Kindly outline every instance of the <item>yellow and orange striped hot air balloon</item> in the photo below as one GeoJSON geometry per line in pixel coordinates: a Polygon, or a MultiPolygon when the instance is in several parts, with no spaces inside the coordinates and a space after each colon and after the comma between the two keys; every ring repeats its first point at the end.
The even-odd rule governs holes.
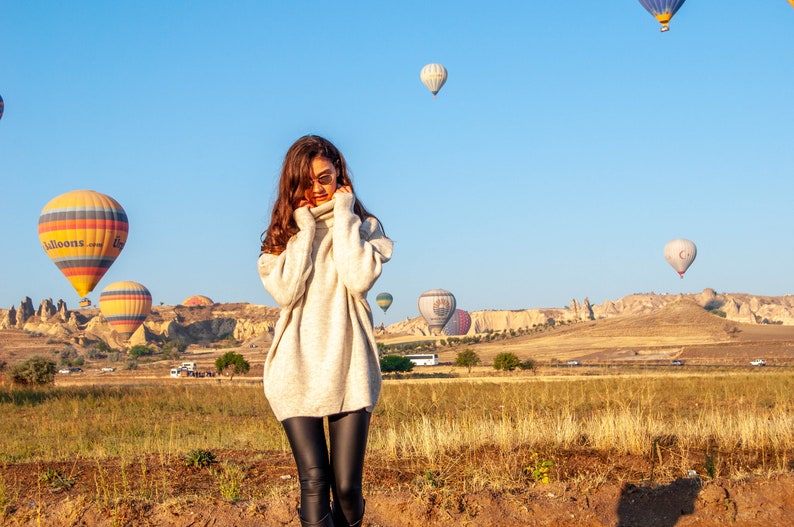
{"type": "Polygon", "coordinates": [[[144,321],[151,310],[152,298],[148,289],[140,283],[129,281],[122,281],[109,284],[100,294],[99,303],[100,309],[104,317],[112,328],[122,337],[126,340],[133,334],[144,321]]]}
{"type": "Polygon", "coordinates": [[[70,282],[81,298],[80,305],[84,307],[91,304],[87,297],[117,258],[126,243],[128,232],[128,220],[125,211],[117,201],[106,195],[90,190],[75,190],[58,196],[45,205],[41,213],[38,224],[39,237],[45,252],[70,282]]]}
{"type": "Polygon", "coordinates": [[[214,301],[210,298],[206,296],[202,295],[195,295],[188,297],[182,301],[182,306],[210,306],[214,304],[214,301]]]}

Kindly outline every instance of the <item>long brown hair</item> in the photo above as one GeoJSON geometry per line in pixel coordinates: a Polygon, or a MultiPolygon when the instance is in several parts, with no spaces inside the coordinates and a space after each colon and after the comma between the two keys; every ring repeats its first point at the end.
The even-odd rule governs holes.
{"type": "MultiPolygon", "coordinates": [[[[289,239],[299,231],[292,214],[304,197],[305,191],[311,187],[312,161],[318,156],[328,159],[334,166],[337,172],[337,187],[346,185],[353,189],[345,160],[340,151],[328,140],[316,135],[306,135],[294,142],[285,155],[278,187],[278,195],[273,207],[270,224],[261,236],[261,252],[279,254],[283,252],[289,239]]],[[[373,215],[368,212],[356,197],[354,212],[363,220],[373,215]]]]}

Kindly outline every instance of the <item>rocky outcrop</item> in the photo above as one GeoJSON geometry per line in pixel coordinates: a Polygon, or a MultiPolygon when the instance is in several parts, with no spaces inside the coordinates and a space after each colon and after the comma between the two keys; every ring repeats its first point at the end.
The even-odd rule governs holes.
{"type": "Polygon", "coordinates": [[[589,298],[585,297],[582,308],[583,312],[583,316],[582,320],[595,320],[595,316],[591,305],[589,301],[589,298]]]}
{"type": "Polygon", "coordinates": [[[173,340],[180,339],[187,345],[194,344],[206,345],[232,338],[241,343],[255,342],[259,343],[269,339],[279,313],[277,308],[242,303],[192,307],[178,306],[165,306],[153,307],[144,324],[125,342],[110,326],[97,308],[69,310],[63,301],[54,302],[49,298],[41,302],[38,310],[34,310],[32,300],[26,297],[18,307],[0,311],[0,329],[23,329],[27,332],[50,336],[73,345],[85,347],[104,342],[113,348],[122,349],[139,344],[157,347],[173,340]]]}
{"type": "Polygon", "coordinates": [[[0,329],[5,329],[14,328],[16,325],[16,310],[12,305],[11,308],[1,315],[0,320],[0,329]]]}
{"type": "MultiPolygon", "coordinates": [[[[471,311],[473,332],[498,331],[531,327],[545,323],[551,318],[558,322],[566,323],[602,319],[626,315],[646,315],[651,314],[675,302],[690,301],[704,308],[704,311],[711,311],[732,321],[750,324],[777,324],[794,325],[794,296],[767,297],[736,293],[730,294],[720,294],[708,287],[700,293],[694,294],[659,295],[653,293],[628,295],[616,301],[607,300],[599,305],[591,305],[587,297],[580,305],[576,300],[572,300],[569,307],[544,309],[471,311]]],[[[391,325],[386,328],[386,332],[425,335],[427,326],[421,316],[391,325]]]]}
{"type": "MultiPolygon", "coordinates": [[[[43,322],[49,321],[54,315],[58,314],[58,310],[53,303],[52,299],[46,299],[41,302],[39,307],[36,312],[36,316],[43,322]]],[[[63,321],[67,320],[64,317],[63,321]]]]}
{"type": "MultiPolygon", "coordinates": [[[[216,304],[209,306],[155,306],[142,326],[126,341],[121,341],[97,308],[68,310],[64,302],[43,301],[38,310],[34,310],[31,298],[25,298],[18,307],[0,311],[0,329],[19,329],[53,337],[77,346],[89,346],[102,341],[114,348],[121,349],[137,344],[160,346],[178,338],[186,344],[208,345],[230,338],[245,344],[264,344],[270,338],[279,313],[278,308],[244,303],[216,304]]],[[[737,293],[721,294],[712,289],[705,289],[701,293],[679,295],[633,294],[614,301],[607,300],[599,305],[592,305],[587,297],[580,303],[573,299],[568,307],[515,310],[469,311],[472,321],[470,334],[491,331],[530,329],[540,326],[585,322],[627,315],[647,315],[673,303],[684,300],[720,315],[731,321],[749,324],[777,324],[794,325],[794,296],[767,297],[737,293]]],[[[425,321],[419,316],[387,326],[386,332],[421,336],[429,334],[425,321]]]]}
{"type": "Polygon", "coordinates": [[[26,297],[19,305],[16,312],[16,326],[19,328],[24,328],[25,323],[32,317],[35,316],[35,312],[32,301],[29,297],[26,297]]]}

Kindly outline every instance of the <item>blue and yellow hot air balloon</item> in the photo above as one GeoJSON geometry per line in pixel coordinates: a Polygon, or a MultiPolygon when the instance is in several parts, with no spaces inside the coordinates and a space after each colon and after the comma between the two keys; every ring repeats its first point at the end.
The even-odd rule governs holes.
{"type": "Polygon", "coordinates": [[[435,98],[447,79],[447,69],[441,64],[432,63],[424,66],[420,73],[420,78],[422,82],[431,92],[435,98]]]}
{"type": "Polygon", "coordinates": [[[385,314],[386,312],[393,302],[393,297],[389,292],[384,292],[378,294],[376,298],[376,304],[382,309],[385,314]]]}
{"type": "Polygon", "coordinates": [[[684,4],[685,0],[639,0],[642,6],[653,16],[654,16],[661,25],[660,31],[665,32],[669,30],[668,24],[672,18],[680,8],[684,4]]]}
{"type": "Polygon", "coordinates": [[[45,205],[41,213],[38,224],[38,233],[43,248],[49,257],[67,278],[81,298],[80,305],[84,307],[91,305],[87,297],[117,258],[126,243],[128,232],[128,220],[125,211],[117,201],[106,195],[90,190],[76,190],[58,196],[45,205]]]}
{"type": "Polygon", "coordinates": [[[126,340],[139,328],[150,312],[152,303],[152,298],[148,289],[141,284],[133,281],[120,281],[109,285],[100,293],[99,304],[102,314],[109,324],[120,336],[126,340]]]}

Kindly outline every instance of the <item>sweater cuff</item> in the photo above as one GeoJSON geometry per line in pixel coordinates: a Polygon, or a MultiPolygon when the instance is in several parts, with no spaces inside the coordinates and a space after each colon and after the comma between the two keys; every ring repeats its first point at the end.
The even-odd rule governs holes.
{"type": "Polygon", "coordinates": [[[335,204],[334,209],[345,209],[352,210],[355,199],[355,195],[351,192],[352,193],[342,192],[335,192],[334,195],[335,204]]]}
{"type": "Polygon", "coordinates": [[[308,207],[300,207],[294,210],[293,216],[295,220],[298,227],[302,230],[316,223],[314,217],[308,207]]]}

